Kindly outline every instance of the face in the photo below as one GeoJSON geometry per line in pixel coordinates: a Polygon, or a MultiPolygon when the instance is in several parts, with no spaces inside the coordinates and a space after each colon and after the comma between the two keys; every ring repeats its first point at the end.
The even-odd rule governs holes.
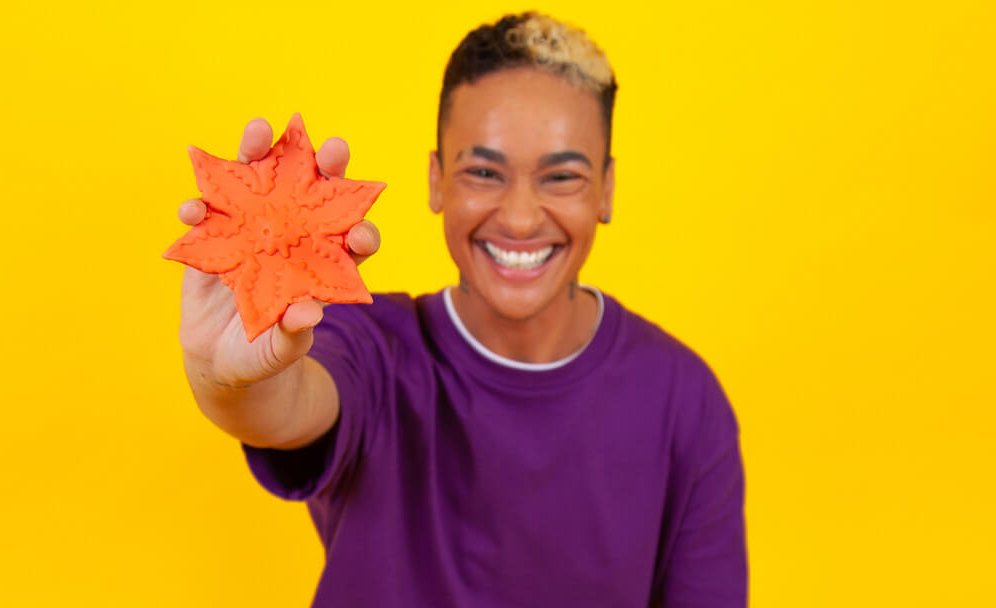
{"type": "Polygon", "coordinates": [[[571,304],[570,289],[591,248],[598,222],[610,216],[614,169],[605,165],[605,137],[597,94],[576,87],[557,75],[529,68],[499,71],[453,90],[450,113],[440,135],[441,149],[430,156],[430,206],[443,214],[447,245],[466,288],[459,293],[460,304],[473,314],[523,320],[546,314],[560,314],[571,304]]]}

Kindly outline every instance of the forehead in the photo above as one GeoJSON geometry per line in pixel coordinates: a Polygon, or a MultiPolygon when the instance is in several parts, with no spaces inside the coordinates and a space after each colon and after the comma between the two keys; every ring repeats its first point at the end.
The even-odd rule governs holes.
{"type": "Polygon", "coordinates": [[[600,160],[604,152],[604,128],[602,124],[600,102],[595,93],[572,84],[560,76],[532,68],[519,68],[490,74],[471,84],[460,85],[453,92],[446,121],[442,128],[441,139],[444,155],[451,160],[464,149],[474,146],[482,146],[501,151],[511,158],[530,159],[567,149],[584,150],[594,162],[600,160]]]}

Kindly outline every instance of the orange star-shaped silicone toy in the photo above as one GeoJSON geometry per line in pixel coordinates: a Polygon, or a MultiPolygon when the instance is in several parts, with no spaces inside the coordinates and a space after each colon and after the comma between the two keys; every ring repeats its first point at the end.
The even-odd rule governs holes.
{"type": "Polygon", "coordinates": [[[198,186],[207,209],[206,217],[166,250],[164,257],[219,276],[235,293],[235,303],[250,341],[276,323],[290,304],[314,297],[327,302],[368,303],[372,301],[345,246],[345,234],[359,222],[384,188],[384,183],[322,177],[316,164],[314,151],[299,114],[294,115],[283,135],[264,158],[247,164],[220,159],[192,146],[190,152],[198,186]]]}

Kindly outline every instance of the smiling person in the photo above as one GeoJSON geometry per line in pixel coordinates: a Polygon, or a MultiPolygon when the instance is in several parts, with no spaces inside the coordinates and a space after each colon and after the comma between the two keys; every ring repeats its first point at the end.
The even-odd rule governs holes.
{"type": "MultiPolygon", "coordinates": [[[[199,405],[211,420],[242,441],[251,470],[262,485],[278,496],[307,503],[328,558],[315,595],[315,606],[436,607],[735,607],[747,604],[747,567],[743,508],[744,484],[737,420],[714,375],[693,351],[596,288],[576,282],[600,223],[608,223],[613,208],[614,164],[610,151],[615,79],[603,53],[581,31],[539,14],[510,15],[468,34],[451,56],[440,97],[437,149],[429,155],[430,208],[443,215],[446,243],[460,275],[459,285],[424,296],[376,295],[371,306],[294,304],[279,323],[251,344],[232,338],[240,329],[230,294],[215,276],[185,270],[181,335],[187,372],[199,405]]],[[[248,161],[265,155],[273,135],[266,122],[255,121],[246,128],[239,160],[248,161]]],[[[325,175],[342,175],[349,155],[342,140],[332,139],[315,154],[325,175]]],[[[380,237],[373,225],[363,221],[351,230],[347,241],[357,260],[376,252],[380,237]]],[[[204,217],[204,203],[190,200],[181,207],[181,219],[194,225],[204,217]]]]}

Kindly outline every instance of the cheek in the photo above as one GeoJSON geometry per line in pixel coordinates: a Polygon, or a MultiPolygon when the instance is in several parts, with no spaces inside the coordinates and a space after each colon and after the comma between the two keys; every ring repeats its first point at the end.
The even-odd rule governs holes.
{"type": "Polygon", "coordinates": [[[453,249],[455,244],[465,239],[465,234],[461,237],[461,223],[457,214],[450,211],[444,211],[443,217],[444,231],[445,239],[451,250],[453,249]]]}
{"type": "Polygon", "coordinates": [[[574,241],[585,242],[592,240],[598,221],[598,207],[589,200],[579,200],[558,208],[551,208],[551,214],[556,222],[569,234],[574,241]]]}
{"type": "Polygon", "coordinates": [[[446,191],[442,207],[445,233],[448,239],[455,238],[467,238],[483,223],[496,207],[495,196],[489,192],[470,191],[459,188],[451,188],[446,191]]]}
{"type": "Polygon", "coordinates": [[[452,256],[458,260],[469,255],[469,250],[474,234],[481,222],[479,214],[474,213],[474,209],[465,205],[448,205],[443,212],[443,221],[444,235],[452,256]]]}

